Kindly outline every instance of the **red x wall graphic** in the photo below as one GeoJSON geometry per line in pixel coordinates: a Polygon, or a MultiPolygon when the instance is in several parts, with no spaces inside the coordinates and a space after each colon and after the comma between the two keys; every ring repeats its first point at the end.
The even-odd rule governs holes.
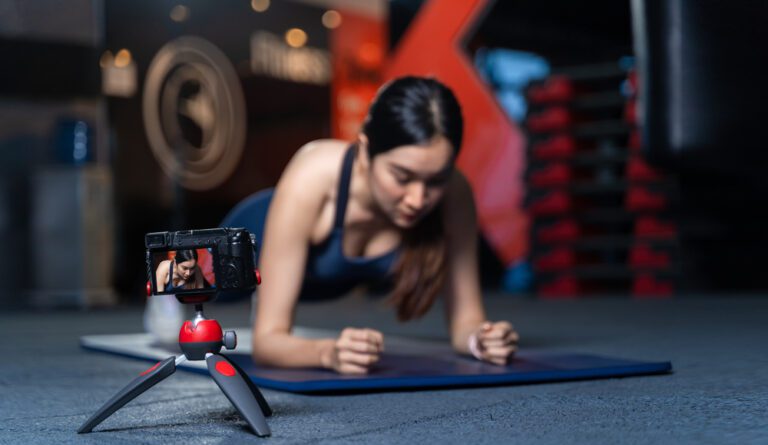
{"type": "Polygon", "coordinates": [[[528,245],[528,218],[522,208],[524,193],[522,180],[525,142],[523,134],[506,115],[462,48],[462,39],[479,20],[492,2],[488,0],[428,0],[414,19],[389,60],[385,73],[385,79],[406,75],[429,75],[434,76],[451,87],[462,105],[465,122],[464,143],[457,163],[472,185],[477,205],[480,228],[501,259],[508,265],[527,254],[528,245]]]}

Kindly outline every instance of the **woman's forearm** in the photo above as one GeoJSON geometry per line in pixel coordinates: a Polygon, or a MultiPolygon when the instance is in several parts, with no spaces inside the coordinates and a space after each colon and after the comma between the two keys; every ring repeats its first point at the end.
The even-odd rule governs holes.
{"type": "Polygon", "coordinates": [[[470,354],[469,345],[469,337],[481,327],[484,321],[485,320],[478,320],[476,321],[464,323],[460,326],[455,327],[452,331],[451,339],[453,350],[462,354],[470,354]]]}
{"type": "Polygon", "coordinates": [[[253,359],[260,364],[278,367],[322,367],[327,368],[331,367],[330,359],[336,339],[309,339],[298,337],[285,333],[271,333],[269,334],[261,334],[253,336],[253,359]]]}

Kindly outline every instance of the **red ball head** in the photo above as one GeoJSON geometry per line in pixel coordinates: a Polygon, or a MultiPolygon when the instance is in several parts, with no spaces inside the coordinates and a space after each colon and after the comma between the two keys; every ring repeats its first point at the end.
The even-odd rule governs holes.
{"type": "Polygon", "coordinates": [[[186,321],[183,325],[180,331],[179,338],[180,343],[218,342],[222,341],[223,333],[220,324],[215,320],[209,319],[199,321],[196,326],[190,321],[186,321]]]}
{"type": "Polygon", "coordinates": [[[151,282],[148,280],[146,284],[146,293],[148,298],[152,296],[151,282]]]}
{"type": "Polygon", "coordinates": [[[260,285],[262,280],[261,279],[260,271],[258,269],[254,269],[254,272],[257,286],[258,285],[260,285]]]}
{"type": "Polygon", "coordinates": [[[223,344],[223,333],[219,323],[215,320],[209,319],[198,321],[196,327],[192,321],[186,321],[181,328],[179,335],[179,346],[186,357],[190,360],[204,360],[208,353],[216,354],[219,353],[223,344]]]}

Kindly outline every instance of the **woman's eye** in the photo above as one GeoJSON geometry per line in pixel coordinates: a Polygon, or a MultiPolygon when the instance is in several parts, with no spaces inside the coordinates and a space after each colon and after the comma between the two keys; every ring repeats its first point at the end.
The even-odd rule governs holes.
{"type": "Polygon", "coordinates": [[[411,179],[406,176],[401,174],[394,173],[393,175],[396,181],[401,184],[405,184],[409,182],[410,180],[411,179]]]}
{"type": "Polygon", "coordinates": [[[438,177],[430,179],[427,183],[427,186],[434,187],[440,187],[445,185],[448,179],[447,177],[438,177]]]}

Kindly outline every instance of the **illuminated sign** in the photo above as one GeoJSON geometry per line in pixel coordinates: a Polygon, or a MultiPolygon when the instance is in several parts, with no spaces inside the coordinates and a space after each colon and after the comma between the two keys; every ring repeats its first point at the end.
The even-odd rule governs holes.
{"type": "Polygon", "coordinates": [[[331,79],[331,62],[329,52],[321,49],[304,46],[296,47],[289,46],[284,40],[274,34],[263,31],[258,31],[251,35],[251,69],[254,74],[260,74],[288,81],[321,85],[329,84],[331,79]]]}

